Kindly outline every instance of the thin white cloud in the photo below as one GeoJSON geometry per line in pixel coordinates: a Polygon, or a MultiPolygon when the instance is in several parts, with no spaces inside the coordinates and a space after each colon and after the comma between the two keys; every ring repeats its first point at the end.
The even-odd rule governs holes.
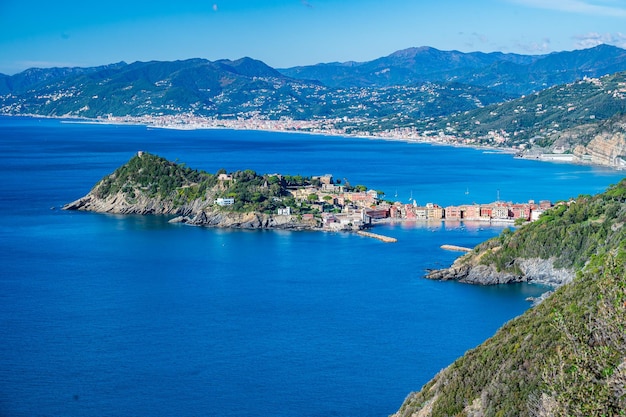
{"type": "Polygon", "coordinates": [[[620,47],[621,48],[626,48],[626,34],[620,32],[614,33],[603,33],[591,32],[583,35],[578,35],[573,38],[576,40],[575,47],[578,49],[585,49],[594,47],[603,44],[608,44],[620,47]]]}
{"type": "Polygon", "coordinates": [[[626,17],[626,6],[620,8],[616,3],[624,3],[622,2],[589,0],[507,0],[507,1],[533,8],[538,8],[573,13],[592,15],[597,15],[613,17],[626,17]]]}

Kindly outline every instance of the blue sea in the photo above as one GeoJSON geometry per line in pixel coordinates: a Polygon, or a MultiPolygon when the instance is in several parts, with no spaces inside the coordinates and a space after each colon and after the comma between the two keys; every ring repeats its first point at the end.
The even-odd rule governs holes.
{"type": "Polygon", "coordinates": [[[223,130],[180,131],[133,126],[79,124],[56,120],[3,117],[0,126],[0,416],[386,416],[396,411],[410,391],[416,390],[455,359],[493,334],[501,325],[531,307],[526,297],[539,295],[545,288],[528,285],[482,287],[423,279],[426,269],[448,266],[459,254],[440,250],[442,244],[472,246],[499,233],[506,226],[471,223],[403,223],[378,226],[375,231],[399,239],[394,245],[348,233],[220,230],[171,224],[161,217],[123,216],[63,211],[59,207],[86,194],[95,183],[142,149],[205,171],[252,169],[258,172],[309,175],[333,174],[335,178],[385,191],[387,199],[444,205],[495,201],[557,200],[600,192],[622,178],[622,173],[601,168],[520,160],[506,154],[470,149],[377,140],[284,133],[223,130]]]}

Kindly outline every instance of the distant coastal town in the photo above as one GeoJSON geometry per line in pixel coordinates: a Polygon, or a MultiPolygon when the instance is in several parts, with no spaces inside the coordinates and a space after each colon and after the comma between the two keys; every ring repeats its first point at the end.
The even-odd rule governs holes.
{"type": "MultiPolygon", "coordinates": [[[[284,116],[276,121],[259,117],[246,118],[240,117],[224,118],[203,117],[191,114],[175,114],[177,115],[141,116],[111,116],[87,119],[97,123],[126,124],[139,124],[155,128],[178,129],[183,130],[206,129],[216,129],[253,130],[347,136],[368,137],[380,139],[411,141],[456,146],[478,146],[475,140],[468,138],[461,138],[451,135],[434,134],[434,132],[420,132],[416,127],[405,127],[389,129],[378,131],[361,131],[355,134],[348,131],[344,128],[339,127],[342,123],[359,121],[345,118],[321,118],[306,120],[295,120],[284,116]]],[[[501,134],[493,132],[493,146],[479,145],[483,147],[491,147],[498,148],[505,140],[501,134]]],[[[513,153],[517,152],[517,148],[501,148],[501,150],[513,153]]]]}

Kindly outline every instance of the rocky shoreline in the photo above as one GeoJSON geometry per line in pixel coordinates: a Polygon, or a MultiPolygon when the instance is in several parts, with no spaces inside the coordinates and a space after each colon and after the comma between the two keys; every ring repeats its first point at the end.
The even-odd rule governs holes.
{"type": "Polygon", "coordinates": [[[566,268],[555,268],[553,259],[542,259],[538,258],[528,259],[517,259],[514,263],[518,272],[498,271],[494,265],[479,264],[480,257],[470,253],[459,258],[448,268],[433,270],[428,271],[425,277],[434,280],[454,280],[465,283],[481,285],[494,285],[527,282],[557,288],[572,281],[575,275],[574,271],[566,268]]]}
{"type": "Polygon", "coordinates": [[[128,203],[124,194],[120,193],[101,199],[90,193],[85,196],[63,206],[62,210],[73,210],[115,214],[163,215],[176,216],[169,222],[201,226],[221,228],[256,229],[311,230],[321,229],[321,222],[317,219],[303,219],[293,215],[272,215],[254,212],[243,213],[227,211],[209,207],[197,200],[192,204],[174,207],[172,203],[166,200],[154,199],[142,199],[131,204],[128,203]]]}
{"type": "Polygon", "coordinates": [[[309,220],[299,219],[296,216],[286,215],[277,216],[259,213],[214,212],[204,211],[190,215],[184,215],[173,218],[169,223],[180,223],[197,226],[224,228],[255,229],[307,230],[312,230],[321,229],[319,223],[314,219],[309,220]]]}

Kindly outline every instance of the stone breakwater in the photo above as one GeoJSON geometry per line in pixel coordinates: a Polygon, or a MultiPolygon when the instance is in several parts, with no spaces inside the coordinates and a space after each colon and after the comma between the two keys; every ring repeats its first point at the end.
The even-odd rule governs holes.
{"type": "Polygon", "coordinates": [[[393,243],[397,242],[397,239],[392,237],[382,235],[369,232],[362,231],[358,231],[357,234],[367,237],[374,238],[386,243],[393,243]]]}
{"type": "Polygon", "coordinates": [[[520,273],[515,273],[497,270],[495,266],[479,264],[471,253],[459,258],[448,268],[432,270],[427,273],[426,278],[436,280],[454,280],[465,283],[484,285],[492,285],[524,282],[556,287],[566,284],[572,281],[575,275],[573,270],[562,268],[554,268],[554,259],[543,259],[537,258],[516,260],[515,265],[520,273]]]}

